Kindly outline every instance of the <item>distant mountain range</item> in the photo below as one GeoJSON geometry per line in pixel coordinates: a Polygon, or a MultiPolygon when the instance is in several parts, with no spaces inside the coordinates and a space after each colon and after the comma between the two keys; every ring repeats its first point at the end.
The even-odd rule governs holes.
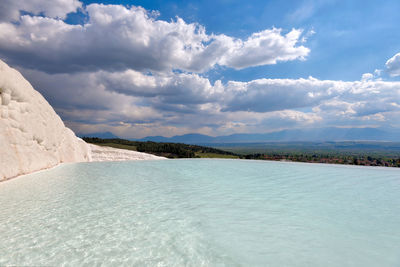
{"type": "Polygon", "coordinates": [[[193,144],[231,143],[246,143],[269,142],[280,142],[303,141],[313,142],[326,141],[396,141],[400,142],[400,131],[387,131],[375,128],[339,128],[331,127],[329,128],[307,129],[283,130],[278,132],[249,134],[235,134],[224,136],[213,137],[200,134],[188,134],[170,137],[156,136],[151,136],[140,139],[139,141],[170,142],[175,142],[193,144]]]}
{"type": "MultiPolygon", "coordinates": [[[[215,137],[199,134],[188,134],[170,137],[156,136],[150,136],[140,139],[129,139],[136,141],[170,142],[173,143],[200,144],[237,143],[251,143],[274,142],[294,142],[300,141],[311,142],[334,141],[387,141],[400,142],[400,131],[396,130],[385,130],[377,128],[342,128],[331,127],[327,128],[302,129],[286,130],[268,133],[242,134],[235,134],[215,137]]],[[[83,135],[88,137],[111,138],[118,138],[118,137],[108,132],[104,133],[93,133],[89,135],[83,135]]]]}

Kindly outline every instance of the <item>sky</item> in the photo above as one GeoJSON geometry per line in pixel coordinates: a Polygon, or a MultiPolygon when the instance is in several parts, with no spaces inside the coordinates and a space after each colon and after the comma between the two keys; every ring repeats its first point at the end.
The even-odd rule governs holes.
{"type": "Polygon", "coordinates": [[[69,127],[79,134],[108,131],[124,138],[138,138],[155,135],[170,136],[192,133],[199,133],[214,136],[238,133],[264,133],[288,129],[320,128],[327,127],[359,128],[370,127],[391,130],[400,130],[400,1],[350,0],[243,1],[231,0],[180,1],[164,0],[148,1],[10,0],[0,0],[0,59],[21,72],[48,101],[69,127]]]}

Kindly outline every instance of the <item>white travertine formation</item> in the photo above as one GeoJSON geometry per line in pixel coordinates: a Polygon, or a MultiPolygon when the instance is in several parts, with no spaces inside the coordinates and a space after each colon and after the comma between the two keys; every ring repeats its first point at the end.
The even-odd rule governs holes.
{"type": "Polygon", "coordinates": [[[65,127],[63,122],[53,109],[40,93],[33,89],[29,82],[16,70],[10,67],[0,60],[0,181],[20,175],[30,173],[39,170],[52,167],[62,162],[68,162],[91,161],[91,154],[89,146],[82,140],[76,137],[74,133],[69,129],[65,127]]]}
{"type": "Polygon", "coordinates": [[[122,149],[118,149],[109,147],[97,146],[98,145],[89,144],[91,151],[92,161],[116,161],[139,160],[151,160],[166,159],[163,157],[161,157],[150,154],[134,151],[122,149]]]}
{"type": "Polygon", "coordinates": [[[88,144],[78,137],[68,128],[64,124],[61,119],[40,93],[36,91],[20,73],[0,60],[0,181],[39,170],[50,168],[64,162],[105,161],[164,159],[150,154],[108,147],[104,147],[88,144]]]}

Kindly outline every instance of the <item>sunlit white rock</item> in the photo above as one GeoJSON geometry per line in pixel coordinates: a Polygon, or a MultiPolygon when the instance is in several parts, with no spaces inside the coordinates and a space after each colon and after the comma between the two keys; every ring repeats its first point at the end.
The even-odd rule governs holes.
{"type": "Polygon", "coordinates": [[[64,162],[105,161],[137,160],[164,159],[150,154],[107,147],[102,147],[88,144],[78,137],[68,128],[64,124],[54,110],[40,93],[36,91],[20,73],[0,60],[0,181],[20,175],[52,167],[64,162]]]}
{"type": "Polygon", "coordinates": [[[5,179],[43,169],[52,167],[62,162],[68,162],[91,161],[91,154],[89,146],[82,140],[76,137],[72,131],[64,126],[64,124],[60,118],[49,104],[39,92],[35,91],[28,81],[17,71],[0,60],[0,176],[0,181],[5,179]]]}

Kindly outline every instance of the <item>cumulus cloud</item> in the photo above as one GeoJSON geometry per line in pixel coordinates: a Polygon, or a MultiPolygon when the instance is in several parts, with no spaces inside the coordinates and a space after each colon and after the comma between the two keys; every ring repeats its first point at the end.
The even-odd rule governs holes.
{"type": "Polygon", "coordinates": [[[123,132],[125,136],[130,132],[131,136],[142,137],[135,129],[139,127],[143,133],[154,130],[153,134],[167,127],[173,127],[173,133],[180,134],[196,131],[218,135],[239,132],[259,132],[298,127],[354,125],[391,125],[390,119],[400,114],[400,82],[389,82],[367,79],[352,82],[321,80],[310,77],[306,79],[262,79],[245,82],[230,81],[226,83],[219,81],[212,83],[206,78],[197,74],[179,73],[143,73],[132,70],[117,72],[99,71],[86,74],[79,73],[71,74],[48,74],[40,71],[24,70],[23,72],[51,103],[62,117],[74,126],[76,131],[83,132],[77,125],[87,125],[91,124],[108,125],[123,132]]]}
{"type": "Polygon", "coordinates": [[[165,73],[147,75],[133,70],[128,70],[123,72],[116,72],[112,73],[108,72],[103,72],[100,76],[101,81],[108,89],[127,95],[151,97],[157,98],[165,103],[176,104],[180,103],[193,104],[199,104],[217,101],[217,97],[222,93],[223,87],[220,81],[215,82],[213,86],[208,79],[200,76],[198,74],[176,73],[165,74],[165,73]]]}
{"type": "Polygon", "coordinates": [[[400,76],[400,53],[398,53],[395,55],[387,61],[385,65],[386,65],[386,69],[388,73],[392,76],[400,76]]]}
{"type": "Polygon", "coordinates": [[[44,72],[27,69],[21,69],[23,74],[32,84],[36,88],[37,88],[54,107],[62,109],[74,109],[81,110],[86,109],[101,110],[109,110],[116,106],[122,107],[131,104],[131,99],[122,96],[107,90],[102,84],[98,82],[98,73],[87,73],[65,74],[56,74],[50,75],[44,72]]]}
{"type": "MultiPolygon", "coordinates": [[[[63,20],[67,14],[82,7],[81,1],[73,0],[56,0],[50,5],[45,0],[19,1],[4,0],[0,10],[1,19],[0,28],[0,56],[6,58],[8,63],[19,68],[32,84],[44,95],[70,127],[80,133],[111,131],[123,137],[142,137],[148,135],[170,135],[194,132],[215,135],[243,132],[263,132],[298,127],[344,126],[352,125],[365,126],[393,125],[400,114],[400,82],[387,82],[379,79],[380,72],[362,74],[361,80],[351,82],[316,79],[312,77],[296,79],[260,79],[248,81],[210,81],[204,73],[218,65],[239,70],[250,67],[275,64],[283,61],[304,60],[311,51],[303,45],[309,35],[298,28],[287,31],[276,28],[268,29],[251,34],[248,38],[241,39],[221,34],[208,34],[204,27],[196,23],[187,23],[179,18],[168,22],[158,19],[156,13],[134,6],[91,4],[81,10],[88,16],[83,25],[68,24],[63,20]]],[[[400,53],[386,62],[387,71],[393,76],[400,75],[400,53]]]]}
{"type": "Polygon", "coordinates": [[[18,23],[11,23],[5,22],[0,24],[0,53],[14,64],[27,68],[34,68],[53,73],[104,70],[119,70],[132,69],[138,71],[170,71],[176,69],[193,72],[203,72],[213,67],[217,64],[238,69],[254,66],[274,64],[278,61],[285,61],[305,58],[309,53],[309,49],[298,44],[302,31],[294,29],[282,36],[282,29],[270,29],[251,35],[246,41],[224,35],[207,34],[204,27],[195,23],[188,24],[180,18],[169,22],[156,19],[153,14],[140,7],[133,6],[129,8],[119,5],[92,4],[85,7],[88,17],[88,22],[83,25],[71,25],[61,20],[47,17],[31,16],[27,15],[21,16],[18,23]]]}
{"type": "Polygon", "coordinates": [[[226,88],[229,92],[229,99],[224,109],[226,111],[245,111],[266,112],[287,109],[300,108],[315,105],[325,98],[337,93],[333,82],[329,81],[320,81],[313,78],[301,79],[296,80],[290,79],[261,79],[248,82],[237,82],[229,81],[226,88]]]}
{"type": "Polygon", "coordinates": [[[267,112],[285,109],[296,109],[310,107],[314,107],[320,104],[333,99],[353,103],[364,102],[369,103],[370,108],[370,112],[379,111],[385,111],[376,107],[375,103],[381,101],[388,105],[392,103],[400,103],[400,82],[389,82],[369,80],[350,82],[326,80],[319,80],[311,77],[307,79],[261,79],[248,82],[228,82],[226,87],[228,99],[223,111],[244,111],[267,112]]]}
{"type": "Polygon", "coordinates": [[[281,29],[277,29],[273,28],[272,30],[266,30],[252,34],[245,42],[239,39],[237,40],[224,36],[216,36],[215,38],[220,42],[224,43],[227,48],[227,53],[223,54],[221,58],[218,62],[221,65],[225,65],[237,69],[241,69],[253,66],[268,65],[275,64],[279,61],[286,61],[298,59],[304,60],[309,53],[309,49],[303,46],[296,46],[303,31],[294,29],[285,35],[281,35],[281,29]]]}
{"type": "Polygon", "coordinates": [[[65,19],[67,14],[73,12],[82,7],[82,3],[78,0],[52,0],[50,4],[48,0],[2,0],[0,3],[0,21],[16,21],[19,19],[21,11],[31,13],[35,15],[43,14],[48,17],[55,18],[65,19]]]}

